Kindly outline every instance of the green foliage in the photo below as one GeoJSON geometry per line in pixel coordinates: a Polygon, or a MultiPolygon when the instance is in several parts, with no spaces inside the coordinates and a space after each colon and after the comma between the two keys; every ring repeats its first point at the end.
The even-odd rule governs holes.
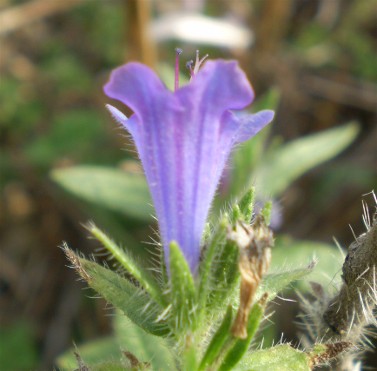
{"type": "Polygon", "coordinates": [[[227,229],[228,223],[226,214],[224,215],[219,222],[214,231],[212,235],[206,248],[203,253],[203,258],[201,263],[199,267],[199,303],[200,303],[199,307],[202,311],[205,307],[209,298],[209,294],[214,283],[213,270],[213,262],[217,253],[219,249],[222,249],[226,239],[227,229]]]}
{"type": "Polygon", "coordinates": [[[46,168],[59,159],[65,157],[74,160],[84,161],[89,159],[93,160],[92,154],[93,150],[93,146],[103,146],[103,141],[100,137],[102,130],[102,121],[100,116],[91,110],[76,109],[64,113],[52,120],[48,127],[41,129],[37,136],[33,133],[34,140],[27,144],[24,150],[25,155],[32,164],[41,168],[46,168]]]}
{"type": "MultiPolygon", "coordinates": [[[[245,339],[238,339],[232,334],[233,308],[237,303],[236,296],[239,291],[236,285],[239,277],[238,266],[238,246],[228,235],[237,222],[224,213],[208,240],[207,248],[199,268],[199,274],[195,279],[178,245],[174,242],[170,244],[168,281],[159,280],[162,287],[153,284],[153,277],[137,265],[127,252],[116,245],[113,241],[94,225],[88,227],[91,234],[107,249],[120,265],[138,281],[145,290],[141,289],[118,274],[93,262],[77,257],[70,250],[66,250],[67,255],[79,273],[88,283],[94,289],[113,305],[124,312],[125,316],[117,316],[114,323],[116,343],[120,349],[131,353],[139,363],[140,370],[151,364],[153,369],[158,370],[165,364],[173,365],[168,369],[173,369],[177,361],[182,370],[205,370],[212,367],[219,370],[232,370],[246,353],[263,317],[266,301],[274,298],[278,292],[288,287],[295,281],[303,278],[313,271],[313,266],[269,275],[263,278],[248,319],[245,339]],[[226,309],[226,303],[231,303],[226,309]]],[[[127,369],[127,357],[118,357],[115,361],[106,357],[89,364],[99,370],[111,370],[111,367],[127,369]]],[[[243,220],[250,218],[254,191],[250,190],[232,210],[238,209],[238,216],[243,220]]],[[[85,362],[87,355],[80,348],[80,353],[85,362]]]]}
{"type": "Polygon", "coordinates": [[[230,331],[232,323],[233,315],[233,311],[231,306],[228,306],[228,308],[222,321],[222,322],[217,330],[214,334],[209,344],[201,362],[199,368],[200,371],[206,369],[206,367],[211,365],[219,355],[225,343],[229,338],[230,331]]]}
{"type": "MultiPolygon", "coordinates": [[[[76,350],[82,359],[85,364],[89,364],[91,365],[102,362],[107,361],[120,359],[121,355],[120,353],[119,344],[115,337],[108,337],[97,340],[95,340],[79,346],[79,350],[76,350]]],[[[71,371],[77,368],[77,360],[74,354],[75,349],[71,349],[59,356],[56,362],[57,366],[62,370],[67,371],[71,371]]]]}
{"type": "Polygon", "coordinates": [[[0,365],[3,370],[14,370],[14,371],[30,369],[35,369],[37,362],[37,350],[33,342],[33,331],[31,325],[24,321],[5,327],[1,325],[0,332],[0,365]]]}
{"type": "Polygon", "coordinates": [[[333,157],[340,152],[354,140],[358,132],[358,127],[354,122],[346,125],[325,131],[317,134],[313,134],[306,137],[295,140],[276,149],[265,156],[261,164],[257,169],[254,175],[257,180],[257,189],[267,195],[272,196],[277,196],[283,191],[296,179],[304,173],[319,164],[333,157]]]}
{"type": "Polygon", "coordinates": [[[208,298],[208,305],[212,306],[213,308],[222,307],[233,299],[233,296],[229,293],[237,293],[235,288],[239,280],[239,271],[238,266],[239,248],[234,240],[226,239],[225,243],[218,250],[215,257],[216,264],[213,264],[210,279],[212,289],[208,298]]]}
{"type": "Polygon", "coordinates": [[[247,351],[253,338],[259,327],[261,321],[263,317],[266,301],[266,296],[258,302],[254,304],[249,316],[249,320],[247,326],[247,337],[244,339],[238,339],[234,340],[232,345],[226,354],[219,368],[219,371],[227,371],[232,370],[238,363],[242,358],[247,351]]]}
{"type": "Polygon", "coordinates": [[[114,316],[113,324],[114,330],[114,336],[89,342],[79,346],[77,350],[72,349],[60,356],[57,361],[58,368],[65,371],[74,370],[77,366],[77,360],[74,355],[74,351],[79,355],[82,362],[91,370],[106,371],[135,370],[130,364],[127,354],[128,352],[139,362],[138,369],[143,370],[149,370],[151,365],[153,370],[163,370],[166,366],[170,370],[175,371],[175,360],[172,353],[169,349],[170,347],[169,340],[149,334],[136,325],[129,319],[125,316],[117,312],[114,316]]]}
{"type": "MultiPolygon", "coordinates": [[[[296,267],[314,260],[317,262],[316,266],[310,276],[310,280],[327,286],[329,282],[336,283],[340,278],[342,264],[344,260],[344,256],[342,252],[334,246],[324,243],[308,241],[301,241],[293,240],[287,237],[280,237],[276,239],[272,257],[271,270],[279,271],[284,267],[296,267]]],[[[307,289],[308,285],[303,281],[299,281],[299,287],[302,289],[307,289]]]]}
{"type": "Polygon", "coordinates": [[[76,166],[74,167],[54,170],[51,174],[53,180],[75,195],[86,200],[109,209],[123,214],[126,216],[145,222],[151,221],[151,217],[153,210],[150,204],[150,199],[149,192],[144,177],[140,175],[127,173],[119,169],[95,166],[76,166]]]}
{"type": "Polygon", "coordinates": [[[239,250],[235,242],[228,238],[228,234],[232,227],[232,223],[229,219],[228,215],[224,214],[215,228],[211,238],[209,241],[199,268],[200,272],[199,285],[199,310],[205,311],[206,307],[214,309],[221,307],[223,308],[234,296],[229,294],[234,292],[235,285],[237,284],[239,275],[238,268],[238,262],[239,250]]]}
{"type": "Polygon", "coordinates": [[[287,288],[293,283],[302,279],[312,273],[315,265],[311,263],[308,267],[305,268],[288,270],[280,273],[271,273],[267,275],[263,278],[262,283],[258,290],[257,297],[261,297],[264,293],[268,293],[268,299],[271,300],[275,298],[278,293],[287,288]]]}
{"type": "MultiPolygon", "coordinates": [[[[265,302],[273,299],[281,291],[311,274],[315,264],[310,263],[308,267],[282,270],[284,258],[293,267],[302,266],[303,262],[312,261],[313,255],[326,258],[322,270],[326,271],[330,247],[277,239],[272,266],[275,271],[263,277],[254,300],[268,299],[254,303],[248,319],[246,340],[233,337],[231,329],[233,307],[225,310],[228,303],[236,304],[239,291],[236,285],[239,280],[238,262],[239,248],[229,235],[238,220],[248,222],[252,217],[255,191],[251,188],[231,209],[230,214],[224,213],[214,227],[212,233],[207,232],[205,240],[206,244],[197,277],[193,277],[189,267],[178,245],[173,242],[170,246],[168,279],[163,279],[164,272],[157,272],[156,278],[138,265],[130,255],[94,225],[88,226],[90,232],[129,274],[135,278],[146,291],[140,289],[115,273],[94,263],[83,259],[79,259],[82,276],[87,279],[89,284],[107,300],[126,314],[121,319],[127,323],[127,332],[117,332],[124,335],[120,344],[140,362],[139,369],[147,368],[149,363],[153,364],[152,369],[160,369],[163,362],[175,365],[176,360],[183,370],[206,370],[209,366],[219,370],[245,369],[256,370],[262,369],[267,361],[274,366],[275,356],[281,358],[280,364],[287,367],[291,364],[306,368],[308,360],[305,354],[290,348],[273,347],[270,354],[261,351],[246,353],[263,317],[265,302]],[[253,367],[243,368],[242,360],[245,356],[248,361],[253,358],[253,367]]],[[[111,209],[121,211],[126,215],[136,216],[146,199],[145,192],[135,201],[135,190],[145,189],[145,180],[139,177],[132,178],[118,170],[93,167],[76,167],[69,169],[58,170],[53,173],[54,179],[81,197],[111,209]],[[106,193],[106,189],[113,189],[117,184],[117,192],[115,197],[106,193]],[[81,187],[84,180],[95,186],[81,187]],[[119,210],[120,205],[126,205],[125,210],[119,210]],[[132,193],[134,205],[128,198],[132,193]]],[[[324,160],[329,153],[309,159],[301,151],[306,146],[323,146],[331,144],[339,149],[352,139],[356,133],[355,125],[345,127],[296,141],[270,152],[271,157],[278,163],[263,172],[269,180],[281,162],[275,153],[281,153],[283,160],[287,153],[301,153],[303,159],[301,165],[289,170],[284,182],[290,181],[314,164],[324,160]],[[332,143],[336,138],[337,144],[332,143]]],[[[112,368],[127,369],[127,358],[121,361],[96,363],[93,369],[106,370],[112,368]]],[[[268,223],[271,215],[271,203],[266,203],[261,212],[268,223]]],[[[274,191],[278,192],[285,183],[280,179],[274,191]]]]}
{"type": "Polygon", "coordinates": [[[310,371],[312,367],[309,367],[309,358],[307,354],[291,347],[289,344],[283,344],[269,349],[256,351],[251,353],[244,358],[242,365],[241,365],[233,369],[236,371],[267,371],[265,370],[274,371],[310,371]]]}
{"type": "Polygon", "coordinates": [[[263,217],[267,225],[269,225],[271,221],[272,209],[273,206],[271,201],[267,201],[261,210],[260,213],[263,217]]]}
{"type": "Polygon", "coordinates": [[[8,76],[1,76],[0,91],[0,110],[2,114],[0,120],[0,127],[2,130],[7,129],[12,137],[17,138],[18,136],[30,131],[30,125],[35,125],[38,120],[40,120],[43,112],[43,104],[34,96],[30,97],[29,90],[32,86],[22,86],[20,82],[16,79],[8,76]]]}
{"type": "Polygon", "coordinates": [[[124,366],[118,362],[112,361],[108,361],[106,362],[102,362],[91,366],[90,370],[93,371],[133,371],[134,368],[124,366]]]}
{"type": "Polygon", "coordinates": [[[160,337],[154,336],[144,331],[139,327],[134,324],[125,316],[117,315],[114,321],[115,336],[122,351],[126,351],[130,352],[141,362],[145,362],[151,365],[153,370],[176,370],[175,364],[176,360],[172,351],[174,349],[172,341],[168,339],[164,339],[160,337]]]}
{"type": "MultiPolygon", "coordinates": [[[[51,53],[49,58],[44,61],[43,65],[45,76],[45,78],[49,80],[49,83],[57,87],[57,93],[73,93],[73,86],[74,88],[74,95],[85,94],[91,89],[92,83],[90,71],[83,65],[77,55],[70,54],[65,50],[63,50],[58,53],[51,53]]],[[[94,112],[92,112],[92,116],[96,116],[94,112]]],[[[50,48],[50,52],[54,50],[50,48]]],[[[98,119],[98,113],[97,115],[97,121],[98,119]]]]}
{"type": "Polygon", "coordinates": [[[127,317],[144,330],[153,334],[160,336],[169,333],[166,325],[157,321],[158,316],[163,309],[155,302],[143,291],[118,274],[95,263],[79,257],[65,247],[65,252],[70,260],[74,265],[81,277],[86,280],[89,285],[109,302],[119,309],[123,311],[127,317]],[[144,312],[149,307],[148,316],[146,316],[144,312]]]}
{"type": "Polygon", "coordinates": [[[252,217],[253,213],[255,197],[255,188],[253,187],[247,191],[241,199],[238,205],[241,213],[241,220],[245,221],[245,222],[249,223],[252,217]]]}
{"type": "Polygon", "coordinates": [[[158,285],[156,278],[151,275],[149,271],[145,270],[141,265],[136,263],[134,259],[121,248],[117,244],[98,228],[94,225],[89,225],[88,228],[89,232],[100,242],[101,242],[105,249],[108,250],[112,257],[116,259],[119,264],[131,275],[138,281],[151,296],[155,300],[162,305],[164,305],[163,296],[160,288],[158,285]]]}

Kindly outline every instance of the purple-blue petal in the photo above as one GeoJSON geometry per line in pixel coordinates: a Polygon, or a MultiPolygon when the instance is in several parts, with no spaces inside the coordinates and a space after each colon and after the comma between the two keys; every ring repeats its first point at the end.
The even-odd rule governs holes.
{"type": "Polygon", "coordinates": [[[252,114],[244,114],[240,116],[239,121],[240,127],[237,133],[236,138],[236,142],[240,143],[246,141],[254,136],[262,129],[273,120],[274,116],[274,112],[270,110],[265,110],[252,114]]]}
{"type": "Polygon", "coordinates": [[[231,110],[239,110],[250,104],[255,96],[245,75],[235,62],[217,61],[208,61],[191,82],[174,93],[167,90],[158,77],[148,68],[138,63],[131,63],[114,70],[104,89],[107,95],[124,103],[135,112],[128,121],[116,108],[109,108],[115,119],[128,129],[133,138],[143,165],[154,203],[165,253],[167,258],[169,243],[173,240],[178,242],[193,272],[197,269],[200,256],[200,245],[203,231],[210,206],[226,161],[233,146],[253,135],[272,119],[271,111],[264,111],[258,114],[237,117],[231,110]]]}

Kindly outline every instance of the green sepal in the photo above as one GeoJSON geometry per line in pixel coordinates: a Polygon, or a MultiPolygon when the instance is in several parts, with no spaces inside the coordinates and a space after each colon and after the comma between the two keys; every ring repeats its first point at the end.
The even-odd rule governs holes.
{"type": "Polygon", "coordinates": [[[242,220],[246,222],[247,223],[249,223],[252,217],[255,198],[255,189],[256,188],[252,187],[245,193],[239,202],[238,205],[242,215],[242,220]]]}
{"type": "Polygon", "coordinates": [[[226,340],[230,338],[231,335],[230,330],[232,324],[233,312],[232,306],[228,306],[228,308],[222,322],[217,330],[214,334],[210,343],[208,346],[206,351],[203,357],[199,367],[199,371],[205,370],[207,366],[211,365],[219,355],[222,350],[223,345],[225,344],[226,340]]]}
{"type": "Polygon", "coordinates": [[[239,281],[239,269],[238,265],[239,257],[239,247],[235,241],[227,239],[225,243],[221,245],[221,247],[216,255],[212,269],[212,289],[210,293],[209,299],[210,306],[217,307],[217,308],[224,305],[224,301],[229,302],[238,291],[235,291],[235,287],[239,281]]]}
{"type": "Polygon", "coordinates": [[[234,371],[294,371],[311,371],[310,363],[310,359],[307,354],[296,349],[287,344],[283,344],[274,347],[253,352],[245,356],[241,364],[234,369],[234,371]]]}
{"type": "Polygon", "coordinates": [[[243,217],[242,213],[238,204],[234,204],[232,207],[230,218],[230,221],[233,226],[237,220],[243,219],[243,217]]]}
{"type": "Polygon", "coordinates": [[[162,311],[162,309],[148,294],[125,279],[118,274],[108,269],[103,267],[96,263],[79,257],[66,247],[64,249],[69,260],[73,263],[74,267],[83,279],[106,300],[122,311],[130,320],[147,332],[159,336],[165,336],[169,331],[168,326],[163,323],[157,322],[157,318],[162,311]]]}
{"type": "Polygon", "coordinates": [[[272,212],[272,208],[273,206],[272,201],[267,201],[264,205],[260,213],[263,217],[266,224],[266,225],[270,225],[272,212]]]}
{"type": "MultiPolygon", "coordinates": [[[[215,256],[212,260],[211,273],[211,291],[209,301],[212,306],[223,305],[224,301],[231,300],[232,296],[235,292],[234,287],[238,283],[239,273],[238,263],[239,255],[239,248],[236,242],[228,238],[227,233],[222,236],[223,240],[222,239],[215,250],[215,256]]],[[[226,232],[228,232],[230,228],[234,228],[235,224],[239,220],[249,223],[252,217],[253,211],[253,205],[255,193],[253,187],[250,190],[246,192],[239,202],[232,206],[232,218],[226,222],[226,232]]]]}
{"type": "Polygon", "coordinates": [[[170,293],[171,297],[172,325],[180,332],[187,331],[188,328],[195,329],[196,321],[196,314],[194,309],[197,303],[197,293],[193,277],[189,266],[180,248],[177,243],[173,241],[169,246],[170,256],[169,254],[170,268],[170,293]]]}
{"type": "Polygon", "coordinates": [[[253,338],[259,327],[263,316],[266,304],[267,295],[265,295],[260,301],[254,304],[250,312],[247,327],[247,337],[244,339],[236,339],[234,343],[227,353],[220,366],[218,371],[224,371],[233,370],[233,369],[241,359],[247,351],[253,338]]]}
{"type": "Polygon", "coordinates": [[[215,258],[217,251],[222,248],[225,243],[226,239],[228,226],[229,224],[228,220],[228,216],[225,214],[220,220],[204,252],[202,260],[199,267],[199,287],[198,294],[199,306],[199,310],[202,314],[204,312],[208,302],[209,294],[213,288],[213,286],[216,282],[212,275],[213,271],[212,271],[215,258]]]}
{"type": "Polygon", "coordinates": [[[135,262],[134,259],[121,248],[110,238],[103,232],[97,227],[94,224],[90,224],[87,228],[91,235],[95,237],[111,254],[111,256],[117,260],[123,268],[137,280],[151,296],[152,298],[162,306],[165,306],[164,298],[162,291],[157,282],[157,279],[151,275],[151,273],[135,262]]]}

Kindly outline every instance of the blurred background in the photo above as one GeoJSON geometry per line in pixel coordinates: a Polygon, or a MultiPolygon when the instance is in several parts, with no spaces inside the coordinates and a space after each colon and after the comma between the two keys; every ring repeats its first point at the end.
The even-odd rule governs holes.
{"type": "MultiPolygon", "coordinates": [[[[315,161],[293,177],[288,185],[274,194],[278,220],[274,229],[280,234],[296,240],[302,239],[331,244],[334,236],[343,248],[353,241],[352,227],[356,235],[363,232],[361,198],[377,186],[377,4],[376,0],[175,0],[0,0],[0,190],[0,370],[50,370],[59,355],[73,346],[111,334],[111,309],[79,280],[59,248],[64,240],[72,248],[89,255],[97,251],[99,245],[88,238],[83,224],[91,219],[128,248],[143,256],[148,254],[146,243],[156,227],[148,216],[151,210],[133,200],[132,189],[139,188],[140,168],[131,144],[112,120],[103,106],[110,101],[101,92],[112,68],[131,60],[137,60],[154,68],[168,83],[173,80],[174,47],[183,48],[181,74],[188,76],[183,64],[194,57],[196,48],[213,58],[237,59],[249,77],[257,96],[276,106],[276,117],[261,146],[271,151],[277,146],[339,127],[352,120],[358,124],[348,140],[332,159],[315,161]],[[113,178],[101,186],[109,168],[129,174],[128,192],[112,195],[113,178]],[[109,190],[104,202],[92,189],[102,186],[109,190]],[[87,169],[98,171],[85,177],[87,169]],[[71,174],[64,169],[82,169],[71,174]]],[[[334,144],[330,141],[318,144],[314,157],[334,144]]],[[[300,162],[299,153],[292,161],[300,162]]]]}

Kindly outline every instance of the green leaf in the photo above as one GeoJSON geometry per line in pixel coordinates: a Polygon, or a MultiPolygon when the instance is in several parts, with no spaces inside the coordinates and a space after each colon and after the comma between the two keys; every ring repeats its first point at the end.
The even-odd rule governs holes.
{"type": "Polygon", "coordinates": [[[185,258],[177,243],[171,242],[169,246],[170,250],[169,260],[170,262],[170,289],[172,309],[172,316],[171,320],[177,331],[184,331],[190,328],[194,328],[196,324],[196,314],[194,309],[197,301],[196,293],[196,289],[191,271],[185,258]]]}
{"type": "Polygon", "coordinates": [[[264,293],[268,293],[268,300],[271,300],[276,297],[276,295],[284,289],[288,287],[294,282],[299,280],[307,276],[313,271],[315,265],[313,261],[308,267],[299,269],[289,270],[284,272],[278,273],[272,273],[265,276],[262,280],[261,284],[258,289],[257,294],[257,298],[261,297],[264,293]]]}
{"type": "Polygon", "coordinates": [[[53,170],[51,174],[52,179],[68,191],[82,199],[121,213],[129,217],[137,219],[144,222],[149,222],[152,220],[151,216],[153,213],[149,192],[144,177],[140,175],[127,173],[119,169],[96,166],[77,166],[73,167],[53,170]]]}
{"type": "MultiPolygon", "coordinates": [[[[107,360],[115,359],[119,359],[121,357],[121,353],[119,349],[119,345],[115,338],[111,337],[107,337],[102,339],[89,342],[85,344],[79,346],[78,352],[80,356],[85,364],[93,364],[107,360]]],[[[75,349],[72,348],[59,356],[56,362],[60,370],[64,370],[71,371],[77,369],[77,361],[74,355],[75,349]]]]}
{"type": "Polygon", "coordinates": [[[210,343],[207,348],[200,365],[199,370],[205,370],[207,366],[210,366],[219,355],[220,352],[227,339],[232,335],[230,331],[232,323],[233,313],[232,306],[228,306],[228,309],[225,315],[221,324],[213,336],[210,343]]]}
{"type": "Polygon", "coordinates": [[[311,369],[309,365],[309,358],[307,354],[295,349],[288,345],[280,345],[275,347],[264,350],[255,351],[246,356],[241,364],[234,369],[236,371],[292,371],[310,371],[311,369]]]}
{"type": "Polygon", "coordinates": [[[350,123],[343,126],[328,130],[317,134],[313,134],[293,141],[280,147],[266,155],[262,163],[257,169],[253,177],[257,182],[256,188],[261,191],[270,196],[276,196],[282,192],[296,179],[308,170],[333,157],[343,150],[355,139],[358,132],[358,126],[354,123],[350,123]]]}
{"type": "MultiPolygon", "coordinates": [[[[169,340],[146,333],[144,330],[134,324],[126,317],[119,314],[115,316],[114,325],[115,335],[122,351],[128,351],[135,355],[140,362],[146,362],[151,364],[153,370],[176,370],[175,358],[170,349],[174,347],[169,342],[169,340]]],[[[143,313],[144,319],[148,317],[143,313]]]]}
{"type": "MultiPolygon", "coordinates": [[[[334,278],[340,279],[342,265],[345,257],[339,249],[329,244],[319,242],[294,240],[288,237],[278,237],[275,241],[272,257],[271,268],[277,270],[287,266],[293,267],[315,260],[317,261],[316,267],[310,277],[311,280],[326,286],[331,282],[334,282],[334,278]]],[[[305,283],[299,282],[299,287],[302,289],[306,289],[310,286],[305,283]]]]}
{"type": "Polygon", "coordinates": [[[242,358],[247,351],[253,338],[259,327],[261,321],[263,317],[267,296],[267,295],[258,302],[254,304],[250,312],[249,317],[247,328],[247,337],[244,339],[236,339],[233,345],[227,353],[220,367],[219,366],[219,371],[224,371],[233,370],[236,365],[242,358]]]}
{"type": "Polygon", "coordinates": [[[89,285],[109,302],[119,309],[122,310],[129,319],[146,331],[159,336],[166,335],[168,329],[166,325],[156,321],[159,315],[162,310],[160,306],[150,298],[150,296],[140,289],[118,274],[95,263],[79,257],[66,247],[64,249],[68,259],[72,262],[74,267],[80,275],[89,285]]]}
{"type": "Polygon", "coordinates": [[[162,292],[158,284],[156,279],[147,271],[135,262],[133,258],[129,255],[122,249],[111,239],[109,237],[93,224],[88,226],[89,232],[101,243],[121,265],[129,273],[140,283],[151,296],[154,300],[163,306],[165,305],[162,292]]]}

